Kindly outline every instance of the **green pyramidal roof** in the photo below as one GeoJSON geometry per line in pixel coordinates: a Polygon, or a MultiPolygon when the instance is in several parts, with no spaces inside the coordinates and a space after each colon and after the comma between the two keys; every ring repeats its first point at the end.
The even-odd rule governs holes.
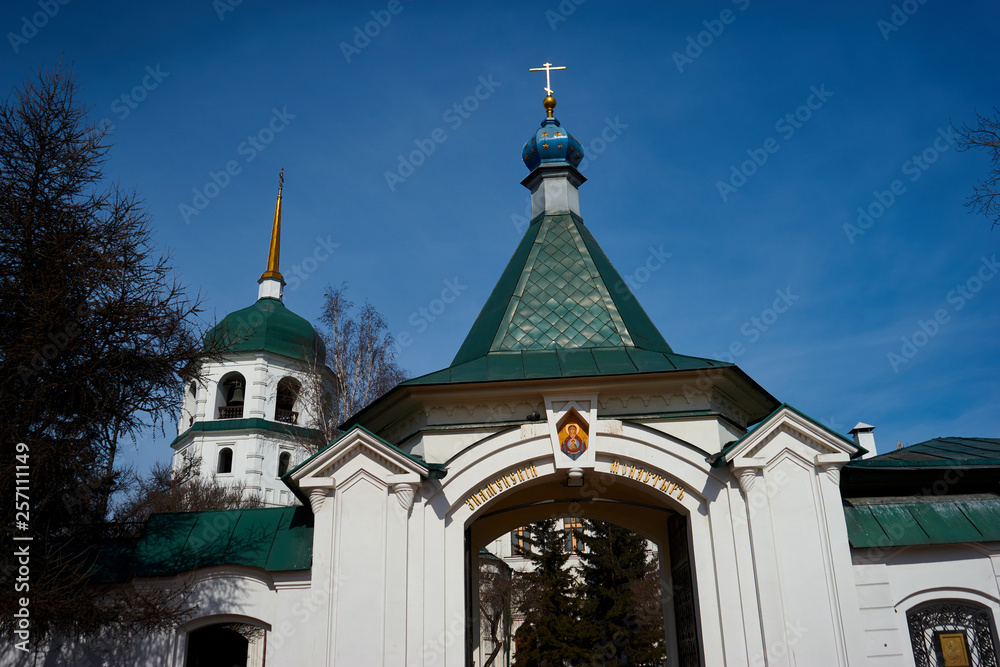
{"type": "Polygon", "coordinates": [[[529,228],[453,362],[457,365],[490,352],[598,347],[636,346],[664,352],[673,352],[637,301],[629,288],[609,261],[579,217],[566,213],[539,216],[529,228]]]}
{"type": "Polygon", "coordinates": [[[637,301],[634,295],[579,217],[571,212],[545,213],[534,219],[449,368],[408,381],[409,385],[639,373],[732,366],[727,363],[675,354],[637,301]]]}

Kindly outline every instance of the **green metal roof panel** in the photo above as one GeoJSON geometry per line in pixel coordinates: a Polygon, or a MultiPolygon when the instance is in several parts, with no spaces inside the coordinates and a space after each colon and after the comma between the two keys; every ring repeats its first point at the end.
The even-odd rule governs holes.
{"type": "Polygon", "coordinates": [[[627,348],[627,352],[633,364],[638,372],[651,372],[667,370],[676,370],[677,366],[671,362],[669,355],[665,355],[661,353],[638,348],[627,348]]]}
{"type": "Polygon", "coordinates": [[[954,497],[946,499],[901,498],[890,501],[867,502],[863,499],[854,499],[844,506],[846,525],[851,546],[859,548],[995,541],[1000,540],[1000,498],[994,497],[984,498],[954,497]]]}
{"type": "Polygon", "coordinates": [[[452,366],[448,375],[450,382],[456,382],[475,381],[482,377],[486,377],[488,368],[487,359],[485,356],[470,361],[458,366],[452,366]]]}
{"type": "Polygon", "coordinates": [[[600,373],[591,350],[587,349],[560,349],[555,351],[564,377],[596,376],[601,374],[600,373]]]}
{"type": "Polygon", "coordinates": [[[587,348],[490,353],[474,360],[409,380],[400,384],[405,386],[529,379],[594,376],[603,376],[720,368],[735,368],[733,364],[671,353],[654,352],[631,347],[611,347],[607,348],[587,348]]]}
{"type": "Polygon", "coordinates": [[[930,544],[933,540],[923,529],[910,512],[908,506],[902,505],[877,505],[872,506],[874,518],[878,521],[884,532],[898,542],[914,545],[930,544]]]}
{"type": "Polygon", "coordinates": [[[985,501],[971,501],[962,503],[960,507],[964,516],[982,535],[982,540],[1000,540],[1000,501],[995,502],[985,501]]]}
{"type": "Polygon", "coordinates": [[[282,513],[267,559],[264,569],[268,571],[287,571],[307,569],[311,568],[313,527],[312,520],[312,514],[303,507],[299,511],[282,513]]]}
{"type": "Polygon", "coordinates": [[[979,466],[1000,466],[1000,439],[987,438],[942,437],[930,440],[866,459],[852,462],[850,466],[856,468],[883,468],[979,466]]]}
{"type": "MultiPolygon", "coordinates": [[[[227,564],[226,554],[236,525],[242,515],[242,510],[218,510],[197,513],[197,522],[192,529],[177,560],[180,571],[184,571],[227,564]]],[[[239,563],[259,566],[257,563],[239,563]]]]}
{"type": "Polygon", "coordinates": [[[867,507],[859,508],[844,506],[845,517],[850,543],[854,546],[889,546],[891,541],[874,516],[867,507]]]}
{"type": "Polygon", "coordinates": [[[520,353],[521,355],[525,379],[541,379],[546,378],[561,377],[562,372],[557,355],[551,351],[524,351],[520,353]]]}
{"type": "Polygon", "coordinates": [[[611,375],[635,373],[637,369],[626,348],[599,348],[591,350],[600,375],[611,375]]]}
{"type": "Polygon", "coordinates": [[[488,378],[495,380],[518,380],[524,378],[524,372],[520,353],[496,353],[487,356],[488,378]]]}
{"type": "Polygon", "coordinates": [[[133,576],[148,577],[170,576],[184,570],[178,568],[179,557],[191,533],[199,518],[198,513],[185,513],[181,514],[156,514],[150,518],[133,553],[131,567],[133,576]]]}
{"type": "Polygon", "coordinates": [[[226,548],[222,563],[234,563],[264,569],[267,564],[268,558],[278,527],[282,514],[281,512],[254,512],[243,513],[238,517],[226,548]]]}
{"type": "Polygon", "coordinates": [[[138,539],[97,545],[91,550],[95,555],[96,580],[103,582],[120,581],[136,578],[171,576],[196,569],[224,565],[234,565],[259,568],[269,571],[305,570],[311,567],[313,529],[311,512],[303,506],[154,514],[138,539]]]}
{"type": "Polygon", "coordinates": [[[933,504],[915,504],[909,507],[909,511],[924,532],[932,539],[941,539],[941,536],[947,536],[949,542],[972,542],[981,540],[983,536],[966,516],[963,512],[959,503],[937,503],[933,504]]]}
{"type": "Polygon", "coordinates": [[[279,299],[269,297],[259,299],[251,306],[229,314],[206,334],[206,346],[231,352],[250,351],[268,351],[299,360],[325,362],[325,350],[322,341],[308,321],[290,311],[279,299]]]}

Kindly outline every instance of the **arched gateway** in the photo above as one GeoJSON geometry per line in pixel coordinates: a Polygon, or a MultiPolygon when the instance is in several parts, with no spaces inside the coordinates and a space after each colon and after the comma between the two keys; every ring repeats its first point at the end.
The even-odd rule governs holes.
{"type": "Polygon", "coordinates": [[[556,515],[610,520],[642,534],[658,545],[667,586],[664,593],[665,636],[670,665],[845,664],[858,655],[856,616],[839,602],[856,596],[838,486],[839,467],[862,450],[854,443],[780,404],[733,364],[675,354],[581,220],[579,202],[581,147],[553,116],[554,98],[546,97],[547,117],[523,149],[534,215],[531,224],[450,367],[404,383],[350,421],[346,435],[289,473],[287,480],[315,514],[311,587],[328,592],[310,646],[330,664],[463,665],[474,664],[476,570],[472,556],[490,540],[520,525],[556,515]]]}

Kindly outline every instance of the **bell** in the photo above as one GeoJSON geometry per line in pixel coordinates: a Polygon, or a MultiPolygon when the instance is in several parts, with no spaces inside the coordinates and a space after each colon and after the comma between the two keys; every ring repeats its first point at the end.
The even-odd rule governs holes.
{"type": "Polygon", "coordinates": [[[243,383],[235,379],[231,384],[231,389],[230,391],[231,395],[228,403],[233,404],[237,403],[242,404],[244,401],[244,396],[243,383]]]}

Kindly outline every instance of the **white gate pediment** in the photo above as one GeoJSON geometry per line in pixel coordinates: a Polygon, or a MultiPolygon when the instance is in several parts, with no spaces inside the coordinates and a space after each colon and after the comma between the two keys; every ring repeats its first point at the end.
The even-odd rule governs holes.
{"type": "Polygon", "coordinates": [[[857,445],[787,405],[783,405],[753,430],[730,446],[723,459],[735,470],[747,468],[762,468],[784,456],[793,455],[814,466],[821,466],[845,463],[859,452],[857,445]]]}
{"type": "Polygon", "coordinates": [[[361,473],[366,477],[394,490],[404,508],[409,509],[421,480],[428,477],[429,469],[419,461],[362,427],[355,426],[325,448],[321,450],[294,469],[289,476],[290,485],[300,498],[308,496],[315,511],[319,509],[316,499],[320,497],[312,491],[326,492],[341,486],[361,473]]]}

